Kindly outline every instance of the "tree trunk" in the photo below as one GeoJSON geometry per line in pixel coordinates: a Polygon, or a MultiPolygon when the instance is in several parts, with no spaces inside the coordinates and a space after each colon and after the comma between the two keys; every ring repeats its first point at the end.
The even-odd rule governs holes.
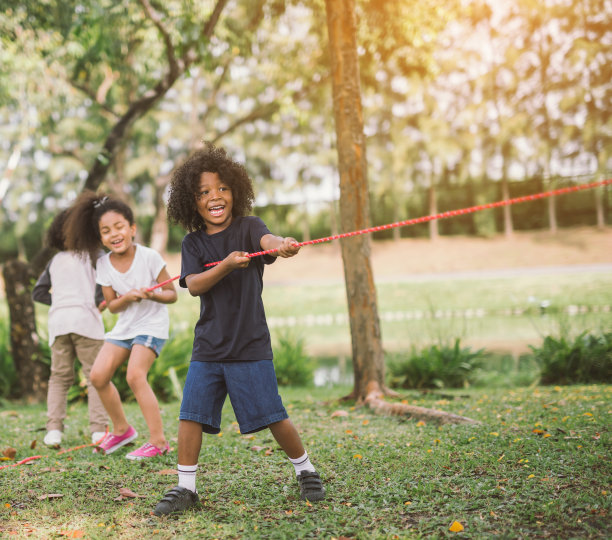
{"type": "MultiPolygon", "coordinates": [[[[438,213],[437,200],[437,196],[435,184],[434,175],[431,171],[429,178],[428,201],[429,215],[435,215],[438,213]]],[[[438,220],[429,221],[429,232],[430,240],[434,241],[439,238],[439,233],[438,220]]]]}
{"type": "MultiPolygon", "coordinates": [[[[504,230],[505,236],[508,240],[513,237],[513,225],[511,209],[509,205],[503,206],[504,226],[504,230]]],[[[509,190],[508,181],[505,173],[502,179],[502,196],[503,200],[509,200],[509,190]]]]}
{"type": "MultiPolygon", "coordinates": [[[[340,178],[340,216],[342,228],[347,231],[367,228],[369,220],[369,196],[367,180],[367,169],[356,43],[354,0],[326,0],[326,7],[333,85],[333,99],[340,178]]],[[[437,421],[458,422],[459,417],[439,411],[412,407],[402,403],[391,404],[383,400],[384,395],[398,396],[386,387],[384,381],[384,357],[377,306],[377,299],[370,259],[370,237],[365,234],[342,240],[341,246],[348,303],[353,359],[354,385],[352,393],[347,398],[355,399],[360,404],[365,404],[382,414],[400,414],[429,419],[435,416],[437,421]]],[[[469,418],[461,421],[473,422],[469,418]]]]}
{"type": "Polygon", "coordinates": [[[157,179],[154,186],[155,194],[155,214],[151,232],[150,247],[157,251],[165,258],[167,251],[167,247],[169,235],[169,227],[166,214],[166,209],[163,196],[170,179],[170,175],[166,175],[157,179]]]}
{"type": "Polygon", "coordinates": [[[31,295],[31,283],[34,277],[31,272],[30,265],[20,260],[12,260],[4,263],[3,274],[6,291],[6,297],[11,322],[10,331],[10,341],[12,354],[21,387],[19,395],[29,402],[43,402],[46,398],[49,373],[49,366],[44,363],[37,332],[34,311],[34,305],[31,295]]]}
{"type": "MultiPolygon", "coordinates": [[[[369,220],[369,197],[367,179],[367,170],[357,55],[354,0],[326,0],[326,8],[332,69],[334,110],[340,178],[340,217],[342,229],[348,231],[367,228],[369,220]]],[[[370,258],[370,238],[367,234],[343,240],[341,246],[349,313],[353,357],[354,387],[351,396],[364,403],[369,390],[387,391],[384,384],[384,359],[377,306],[377,300],[370,258]]]]}

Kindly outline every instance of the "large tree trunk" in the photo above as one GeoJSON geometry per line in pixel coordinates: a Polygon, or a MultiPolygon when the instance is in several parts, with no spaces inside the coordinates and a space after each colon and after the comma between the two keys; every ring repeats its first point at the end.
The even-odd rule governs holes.
{"type": "Polygon", "coordinates": [[[10,330],[10,336],[11,350],[21,387],[19,395],[29,402],[41,402],[46,399],[49,370],[49,366],[44,363],[37,332],[34,314],[34,305],[31,295],[31,284],[33,277],[29,264],[20,260],[10,260],[3,265],[3,277],[5,282],[6,296],[11,323],[10,330]]]}
{"type": "MultiPolygon", "coordinates": [[[[326,7],[332,68],[334,110],[340,178],[340,217],[342,230],[347,231],[367,228],[369,220],[369,200],[365,146],[356,41],[354,0],[326,0],[326,7]]],[[[384,389],[384,359],[377,306],[376,293],[370,259],[370,236],[361,235],[341,241],[341,246],[349,313],[353,356],[354,388],[351,396],[364,403],[369,389],[384,389]]]]}
{"type": "MultiPolygon", "coordinates": [[[[367,170],[357,55],[354,0],[326,0],[326,7],[332,69],[334,109],[340,177],[340,216],[342,228],[346,231],[366,229],[369,221],[369,196],[367,180],[367,170]]],[[[365,234],[342,240],[341,245],[348,304],[353,357],[354,387],[349,397],[369,406],[380,413],[401,415],[450,422],[473,422],[472,420],[438,411],[411,406],[400,403],[388,403],[383,399],[385,395],[397,395],[386,387],[384,381],[384,357],[377,306],[377,300],[370,258],[370,237],[365,234]]]]}

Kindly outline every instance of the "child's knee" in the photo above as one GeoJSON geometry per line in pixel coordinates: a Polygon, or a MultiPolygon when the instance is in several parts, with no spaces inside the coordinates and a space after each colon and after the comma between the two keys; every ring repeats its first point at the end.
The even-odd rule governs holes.
{"type": "Polygon", "coordinates": [[[144,385],[148,385],[146,372],[143,372],[139,370],[133,369],[128,369],[126,375],[126,381],[131,389],[134,391],[140,388],[144,385]]]}
{"type": "Polygon", "coordinates": [[[98,390],[104,388],[110,381],[112,376],[110,376],[103,370],[94,368],[91,369],[89,375],[89,379],[92,385],[98,390]]]}

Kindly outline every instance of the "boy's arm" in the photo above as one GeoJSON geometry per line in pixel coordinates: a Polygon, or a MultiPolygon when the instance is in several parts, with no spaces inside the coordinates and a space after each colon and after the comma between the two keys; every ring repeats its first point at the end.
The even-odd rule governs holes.
{"type": "Polygon", "coordinates": [[[192,296],[198,296],[207,292],[222,279],[234,270],[238,268],[243,268],[247,267],[251,259],[246,256],[247,252],[236,251],[229,254],[225,259],[215,266],[203,272],[195,274],[190,274],[185,277],[185,283],[189,291],[192,296]]]}
{"type": "Polygon", "coordinates": [[[260,245],[264,251],[275,249],[279,251],[269,254],[273,256],[280,256],[284,258],[291,257],[297,254],[300,249],[297,240],[291,237],[281,237],[271,234],[267,234],[261,237],[260,245]]]}
{"type": "Polygon", "coordinates": [[[47,305],[51,305],[52,301],[52,295],[50,294],[51,284],[51,280],[49,270],[50,262],[45,269],[39,277],[33,289],[32,293],[32,297],[34,301],[42,303],[47,305]]]}

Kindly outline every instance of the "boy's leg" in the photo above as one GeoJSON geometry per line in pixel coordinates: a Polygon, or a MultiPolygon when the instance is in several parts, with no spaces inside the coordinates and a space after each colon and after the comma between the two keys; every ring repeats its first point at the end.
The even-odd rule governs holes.
{"type": "Polygon", "coordinates": [[[76,350],[77,356],[82,365],[83,372],[86,378],[88,393],[88,403],[89,423],[91,434],[95,433],[104,432],[108,426],[108,418],[103,404],[98,394],[91,382],[90,375],[91,369],[104,341],[73,334],[73,342],[76,350]]]}
{"type": "Polygon", "coordinates": [[[67,393],[74,380],[74,368],[75,352],[69,335],[57,336],[51,348],[52,355],[51,364],[51,372],[48,385],[47,406],[47,414],[48,420],[46,426],[48,431],[54,430],[63,431],[64,427],[63,423],[66,416],[67,400],[67,393]]]}
{"type": "Polygon", "coordinates": [[[160,516],[183,511],[200,503],[195,486],[195,481],[198,459],[202,442],[202,424],[187,420],[180,420],[178,432],[178,460],[179,484],[166,493],[154,509],[154,514],[160,516]]]}
{"type": "Polygon", "coordinates": [[[288,456],[294,466],[298,482],[300,486],[300,495],[302,499],[313,501],[323,500],[325,496],[325,489],[323,486],[319,475],[310,461],[307,453],[304,448],[298,433],[290,419],[284,419],[284,420],[268,425],[275,439],[288,456]]]}
{"type": "Polygon", "coordinates": [[[297,431],[290,419],[284,419],[284,420],[271,424],[268,426],[275,439],[290,459],[297,459],[304,455],[305,450],[297,431]]]}
{"type": "Polygon", "coordinates": [[[126,379],[138,403],[149,430],[149,442],[160,449],[165,449],[168,444],[164,435],[163,426],[158,401],[147,379],[148,372],[156,358],[155,352],[151,349],[142,345],[135,344],[132,349],[128,363],[126,379]]]}

